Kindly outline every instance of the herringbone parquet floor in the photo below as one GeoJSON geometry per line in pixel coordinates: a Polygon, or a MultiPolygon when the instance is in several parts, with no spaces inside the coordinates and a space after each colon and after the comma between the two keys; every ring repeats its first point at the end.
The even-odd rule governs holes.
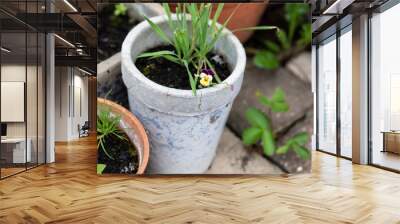
{"type": "Polygon", "coordinates": [[[375,224],[400,223],[400,175],[371,167],[354,165],[348,161],[320,153],[313,153],[313,173],[293,176],[215,177],[145,177],[107,176],[100,177],[95,174],[96,147],[94,138],[57,146],[57,163],[40,167],[10,178],[0,181],[0,223],[179,223],[371,223],[375,224]]]}

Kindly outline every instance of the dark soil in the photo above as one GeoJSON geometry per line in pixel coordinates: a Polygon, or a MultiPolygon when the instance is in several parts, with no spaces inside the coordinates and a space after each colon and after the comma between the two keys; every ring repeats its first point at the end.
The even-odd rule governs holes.
{"type": "MultiPolygon", "coordinates": [[[[161,57],[152,59],[148,58],[139,58],[135,63],[137,67],[146,77],[155,82],[161,85],[172,88],[179,89],[190,90],[191,88],[188,75],[185,67],[161,57]]],[[[215,53],[209,53],[207,57],[213,66],[221,81],[225,80],[231,73],[229,69],[227,64],[222,56],[215,53]]],[[[150,49],[146,52],[151,52],[163,50],[174,51],[173,46],[163,46],[150,49]]],[[[197,72],[193,66],[192,66],[188,66],[193,75],[197,72]]],[[[216,82],[215,77],[212,81],[216,82]]]]}
{"type": "MultiPolygon", "coordinates": [[[[271,26],[276,26],[281,28],[287,31],[287,23],[283,15],[285,15],[284,8],[284,4],[278,4],[276,5],[269,5],[260,20],[259,24],[271,26]]],[[[251,37],[245,44],[245,47],[251,47],[257,49],[263,48],[265,46],[264,43],[267,39],[276,43],[280,43],[276,36],[275,31],[271,30],[256,30],[251,37]]]]}
{"type": "Polygon", "coordinates": [[[98,54],[98,62],[102,61],[110,57],[121,50],[122,43],[129,32],[137,23],[136,21],[131,21],[130,17],[127,15],[114,16],[114,10],[115,4],[109,4],[102,9],[98,14],[98,46],[97,50],[98,54]]]}
{"type": "MultiPolygon", "coordinates": [[[[98,149],[98,164],[105,164],[106,168],[104,169],[103,173],[119,173],[136,174],[138,167],[138,162],[139,162],[137,150],[135,146],[128,140],[126,141],[122,141],[114,135],[110,135],[105,138],[105,147],[107,151],[113,158],[112,160],[106,155],[102,149],[98,149]]],[[[130,139],[126,135],[125,136],[126,139],[130,139]]]]}

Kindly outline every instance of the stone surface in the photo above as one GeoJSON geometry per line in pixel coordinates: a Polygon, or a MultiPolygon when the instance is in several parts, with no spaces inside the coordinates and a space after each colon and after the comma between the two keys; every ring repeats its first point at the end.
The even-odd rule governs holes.
{"type": "MultiPolygon", "coordinates": [[[[247,108],[252,106],[260,109],[269,115],[276,136],[277,144],[280,145],[290,137],[301,131],[307,131],[311,138],[313,126],[313,117],[312,113],[313,107],[313,97],[310,84],[302,80],[288,70],[284,68],[279,69],[275,71],[268,71],[259,69],[248,62],[243,85],[240,93],[234,103],[233,108],[228,121],[228,125],[236,135],[240,136],[243,130],[249,126],[245,118],[245,112],[247,108]],[[272,113],[266,108],[259,103],[255,93],[259,91],[267,96],[271,96],[277,87],[282,88],[286,94],[286,99],[290,107],[289,112],[281,113],[272,113]]],[[[287,172],[293,173],[298,172],[307,172],[310,170],[311,160],[305,161],[300,159],[294,152],[290,151],[284,155],[275,155],[270,158],[287,172]]],[[[257,147],[258,154],[262,152],[261,147],[257,147]]],[[[310,66],[306,64],[304,67],[310,66]]]]}
{"type": "Polygon", "coordinates": [[[286,68],[294,75],[303,81],[307,83],[311,83],[312,72],[311,63],[311,53],[306,51],[298,55],[292,59],[286,64],[286,68]]]}
{"type": "Polygon", "coordinates": [[[123,82],[121,73],[117,73],[119,74],[114,75],[112,79],[109,80],[109,82],[101,82],[103,83],[98,82],[97,91],[97,96],[100,97],[113,101],[123,106],[127,109],[129,109],[129,105],[127,91],[125,84],[123,82]]]}
{"type": "Polygon", "coordinates": [[[267,160],[259,154],[255,149],[249,148],[244,147],[239,138],[227,128],[225,128],[217,150],[217,153],[211,166],[207,172],[207,174],[283,174],[282,170],[267,160]]]}
{"type": "Polygon", "coordinates": [[[260,109],[269,115],[272,121],[273,127],[278,136],[292,125],[293,123],[302,118],[308,109],[312,108],[313,104],[313,97],[310,85],[305,83],[293,75],[285,69],[279,69],[275,71],[269,71],[257,68],[251,63],[247,63],[244,79],[241,91],[235,101],[228,121],[228,125],[236,134],[240,135],[245,128],[249,126],[245,118],[245,113],[246,109],[252,106],[260,109]],[[282,88],[286,94],[286,99],[290,108],[288,112],[282,113],[270,113],[268,109],[259,103],[258,99],[255,94],[258,91],[267,96],[272,96],[272,95],[277,87],[282,88]]]}
{"type": "Polygon", "coordinates": [[[97,96],[99,97],[106,98],[115,102],[123,106],[129,110],[129,106],[126,86],[125,85],[122,80],[121,67],[121,57],[119,52],[111,57],[103,61],[97,65],[97,96]]]}

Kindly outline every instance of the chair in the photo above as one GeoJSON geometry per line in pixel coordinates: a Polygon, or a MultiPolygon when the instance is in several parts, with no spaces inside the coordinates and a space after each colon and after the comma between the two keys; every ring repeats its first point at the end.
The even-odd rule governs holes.
{"type": "Polygon", "coordinates": [[[85,121],[85,122],[81,127],[78,123],[78,126],[79,138],[84,137],[90,136],[89,135],[90,125],[89,121],[85,121]]]}

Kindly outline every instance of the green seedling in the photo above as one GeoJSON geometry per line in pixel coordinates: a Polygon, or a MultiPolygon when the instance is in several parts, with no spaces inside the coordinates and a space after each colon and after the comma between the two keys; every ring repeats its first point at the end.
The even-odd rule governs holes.
{"type": "MultiPolygon", "coordinates": [[[[305,160],[309,159],[311,155],[308,149],[303,145],[307,144],[309,138],[308,133],[302,132],[297,134],[288,140],[281,146],[277,148],[274,134],[269,116],[260,110],[254,107],[251,107],[246,110],[245,116],[251,127],[246,128],[242,134],[242,141],[244,145],[248,146],[261,143],[263,149],[263,153],[267,156],[272,156],[275,154],[284,154],[291,150],[293,150],[300,158],[305,160]]],[[[277,88],[274,93],[270,98],[259,93],[256,93],[260,103],[268,108],[273,112],[287,112],[289,108],[285,98],[285,93],[281,88],[277,88]]]]}

